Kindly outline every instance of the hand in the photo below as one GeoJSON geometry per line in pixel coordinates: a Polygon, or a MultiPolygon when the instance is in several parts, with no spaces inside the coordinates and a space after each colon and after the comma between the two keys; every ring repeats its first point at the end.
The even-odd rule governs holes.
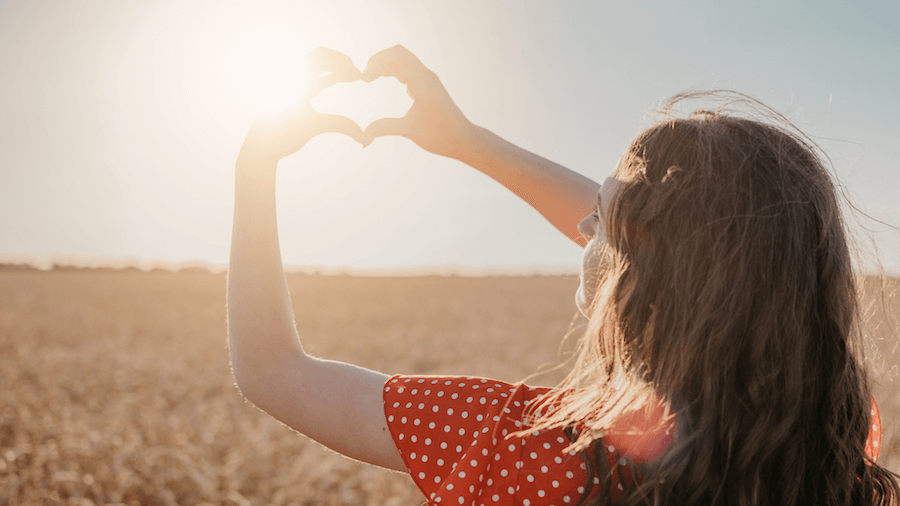
{"type": "Polygon", "coordinates": [[[353,121],[343,116],[318,113],[311,107],[310,102],[319,92],[338,82],[350,82],[359,79],[361,74],[347,55],[330,49],[319,47],[306,56],[310,73],[310,85],[300,104],[291,110],[272,118],[262,118],[255,121],[241,150],[241,156],[250,156],[261,157],[268,161],[275,162],[298,151],[315,136],[329,132],[342,133],[349,136],[361,144],[365,144],[366,138],[361,128],[353,121]],[[322,72],[331,72],[320,77],[322,72]]]}
{"type": "Polygon", "coordinates": [[[375,54],[368,61],[367,66],[361,76],[363,81],[370,82],[380,77],[394,77],[399,81],[407,85],[407,92],[413,100],[412,106],[403,118],[382,118],[371,123],[365,130],[366,140],[363,145],[368,145],[377,137],[389,135],[398,135],[408,138],[427,151],[440,155],[457,158],[462,151],[466,150],[473,136],[474,127],[455,104],[436,75],[422,64],[420,60],[403,46],[398,45],[375,54]]]}

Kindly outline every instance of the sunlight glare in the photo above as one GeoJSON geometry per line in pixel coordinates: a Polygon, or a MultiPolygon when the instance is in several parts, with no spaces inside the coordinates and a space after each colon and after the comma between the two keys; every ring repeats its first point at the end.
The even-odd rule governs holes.
{"type": "Polygon", "coordinates": [[[249,30],[235,38],[231,48],[223,48],[228,63],[227,70],[228,85],[238,106],[243,108],[254,117],[269,117],[285,111],[296,105],[302,98],[309,85],[309,79],[305,55],[288,37],[280,37],[269,29],[249,30]]]}

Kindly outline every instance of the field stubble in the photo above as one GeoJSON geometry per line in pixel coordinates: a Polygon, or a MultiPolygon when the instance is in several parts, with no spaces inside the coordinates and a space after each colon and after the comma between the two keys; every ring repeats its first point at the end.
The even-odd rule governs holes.
{"type": "MultiPolygon", "coordinates": [[[[285,427],[244,401],[232,382],[226,344],[224,275],[199,271],[165,272],[60,269],[49,272],[0,270],[0,504],[309,504],[414,505],[424,501],[408,476],[360,464],[332,453],[285,427]]],[[[481,375],[515,382],[568,356],[574,337],[560,347],[560,341],[573,325],[579,325],[573,305],[576,277],[360,277],[293,274],[288,276],[299,333],[309,353],[391,373],[481,375]]],[[[870,311],[868,325],[874,338],[871,356],[879,365],[873,379],[886,428],[881,461],[900,472],[900,395],[891,394],[897,377],[896,324],[886,325],[878,307],[870,311]]],[[[558,369],[528,382],[552,385],[564,375],[558,369]]],[[[900,316],[900,305],[890,302],[887,311],[900,316]]]]}

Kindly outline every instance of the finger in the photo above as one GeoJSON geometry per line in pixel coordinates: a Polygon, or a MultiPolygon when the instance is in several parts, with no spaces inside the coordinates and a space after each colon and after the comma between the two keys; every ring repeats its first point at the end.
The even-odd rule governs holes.
{"type": "Polygon", "coordinates": [[[323,72],[329,72],[333,80],[331,84],[335,82],[349,82],[359,79],[361,73],[355,66],[349,56],[334,50],[322,47],[318,47],[307,55],[307,60],[311,77],[316,78],[323,72]]]}
{"type": "Polygon", "coordinates": [[[317,133],[326,133],[330,132],[337,133],[341,133],[352,138],[361,144],[366,144],[367,137],[359,125],[355,122],[344,116],[338,115],[334,115],[318,114],[315,120],[317,133]]]}
{"type": "Polygon", "coordinates": [[[396,77],[400,82],[405,84],[409,82],[410,78],[422,73],[425,68],[419,59],[403,46],[399,45],[383,50],[370,57],[364,70],[361,75],[362,80],[370,82],[380,77],[396,77]]]}
{"type": "Polygon", "coordinates": [[[374,121],[367,126],[364,133],[367,141],[364,145],[368,145],[376,138],[384,136],[407,136],[408,128],[408,123],[405,117],[403,118],[382,118],[374,121]]]}

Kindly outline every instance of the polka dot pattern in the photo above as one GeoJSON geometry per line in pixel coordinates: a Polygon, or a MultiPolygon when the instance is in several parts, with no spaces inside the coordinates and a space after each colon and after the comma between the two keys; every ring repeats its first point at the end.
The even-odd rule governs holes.
{"type": "Polygon", "coordinates": [[[865,447],[865,451],[868,457],[874,461],[877,461],[880,451],[882,436],[882,426],[879,409],[873,396],[872,400],[871,421],[872,426],[869,432],[865,447]]]}
{"type": "Polygon", "coordinates": [[[563,496],[581,498],[576,489],[584,484],[585,477],[580,458],[573,452],[563,452],[569,443],[560,430],[534,431],[518,435],[525,408],[548,390],[475,377],[422,377],[394,376],[385,383],[384,406],[389,429],[413,479],[431,504],[530,504],[535,506],[564,504],[563,496]],[[422,398],[423,391],[430,391],[429,397],[422,398]],[[424,400],[422,408],[414,400],[424,400]]]}

